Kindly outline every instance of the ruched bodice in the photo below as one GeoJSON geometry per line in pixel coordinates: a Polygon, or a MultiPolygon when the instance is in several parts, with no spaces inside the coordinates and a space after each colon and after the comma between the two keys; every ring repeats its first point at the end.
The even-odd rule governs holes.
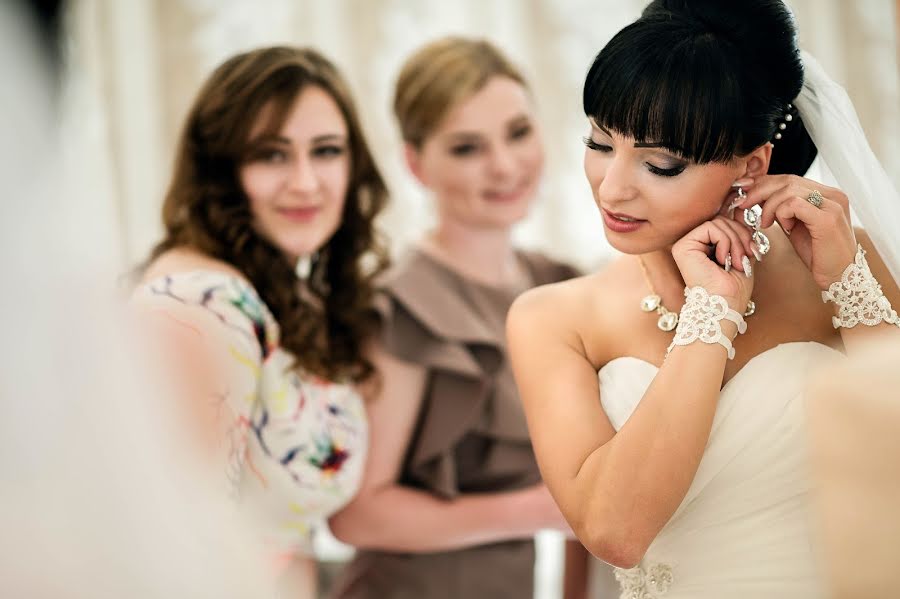
{"type": "MultiPolygon", "coordinates": [[[[638,568],[616,571],[626,597],[679,599],[724,597],[807,598],[824,596],[809,524],[809,491],[804,395],[810,370],[838,352],[816,342],[782,344],[753,358],[722,389],[709,440],[696,475],[682,503],[649,548],[638,568]]],[[[602,405],[614,428],[619,431],[637,406],[659,369],[634,357],[622,357],[608,363],[598,372],[602,405]]]]}

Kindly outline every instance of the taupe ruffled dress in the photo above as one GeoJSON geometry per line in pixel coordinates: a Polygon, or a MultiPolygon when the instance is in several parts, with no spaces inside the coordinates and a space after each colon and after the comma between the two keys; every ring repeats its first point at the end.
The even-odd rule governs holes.
{"type": "MultiPolygon", "coordinates": [[[[428,370],[426,390],[403,465],[400,483],[450,500],[462,494],[507,491],[530,486],[541,481],[505,348],[505,318],[516,293],[481,284],[462,276],[420,250],[413,250],[388,274],[377,305],[382,319],[382,342],[389,352],[404,360],[424,366],[428,370]]],[[[427,554],[360,551],[339,577],[330,597],[337,599],[430,599],[529,598],[533,596],[534,541],[520,540],[427,554]]],[[[572,268],[537,254],[524,252],[519,255],[535,286],[567,279],[577,275],[572,268]]]]}

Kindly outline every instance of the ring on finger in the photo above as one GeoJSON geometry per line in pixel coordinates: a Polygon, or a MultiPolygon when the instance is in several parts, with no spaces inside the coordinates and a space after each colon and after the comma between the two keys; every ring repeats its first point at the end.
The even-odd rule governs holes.
{"type": "Polygon", "coordinates": [[[811,204],[817,208],[821,208],[824,198],[819,191],[814,189],[807,197],[806,200],[811,204]]]}

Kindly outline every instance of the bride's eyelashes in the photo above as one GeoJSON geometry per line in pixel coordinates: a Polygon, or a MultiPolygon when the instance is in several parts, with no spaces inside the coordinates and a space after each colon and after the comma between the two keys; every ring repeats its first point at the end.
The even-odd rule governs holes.
{"type": "MultiPolygon", "coordinates": [[[[670,167],[663,167],[657,166],[648,162],[644,164],[652,174],[663,177],[673,177],[683,173],[688,164],[681,164],[670,167]]],[[[582,140],[586,147],[593,151],[604,153],[608,153],[612,151],[612,147],[608,145],[597,142],[589,136],[584,136],[582,140]]]]}
{"type": "Polygon", "coordinates": [[[585,136],[581,138],[583,142],[590,150],[606,153],[610,152],[613,149],[609,146],[600,144],[595,141],[589,136],[585,136]]]}
{"type": "Polygon", "coordinates": [[[684,164],[668,168],[663,168],[647,163],[646,164],[649,170],[656,175],[666,177],[674,177],[684,172],[686,166],[684,164]]]}

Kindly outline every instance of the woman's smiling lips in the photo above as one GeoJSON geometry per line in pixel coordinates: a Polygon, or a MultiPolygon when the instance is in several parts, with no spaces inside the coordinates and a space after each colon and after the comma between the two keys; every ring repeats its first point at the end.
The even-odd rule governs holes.
{"type": "Polygon", "coordinates": [[[640,228],[646,221],[624,214],[610,212],[604,208],[600,208],[602,213],[605,226],[611,230],[618,233],[627,233],[632,232],[640,228]]]}
{"type": "Polygon", "coordinates": [[[520,199],[530,186],[530,180],[526,180],[520,184],[508,190],[491,190],[484,192],[484,196],[487,200],[499,202],[511,202],[520,199]]]}
{"type": "Polygon", "coordinates": [[[299,206],[297,207],[286,207],[278,208],[277,210],[279,214],[292,221],[301,222],[308,222],[314,219],[316,215],[320,212],[321,208],[320,206],[299,206]]]}

